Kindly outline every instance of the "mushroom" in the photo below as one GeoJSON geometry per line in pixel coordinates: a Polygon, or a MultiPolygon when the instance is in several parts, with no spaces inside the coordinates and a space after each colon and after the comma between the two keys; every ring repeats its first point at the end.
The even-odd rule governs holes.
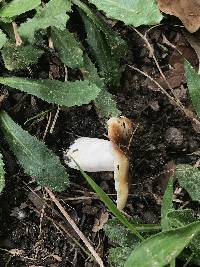
{"type": "Polygon", "coordinates": [[[108,127],[108,136],[109,140],[95,138],[83,137],[76,139],[74,143],[70,146],[68,150],[64,152],[64,160],[67,165],[72,168],[77,169],[76,161],[80,167],[85,171],[89,172],[93,172],[114,171],[115,188],[117,192],[117,206],[119,210],[122,210],[125,206],[128,196],[128,191],[129,165],[128,148],[131,137],[133,133],[133,123],[127,118],[122,116],[118,118],[113,117],[109,119],[107,123],[108,127]]]}

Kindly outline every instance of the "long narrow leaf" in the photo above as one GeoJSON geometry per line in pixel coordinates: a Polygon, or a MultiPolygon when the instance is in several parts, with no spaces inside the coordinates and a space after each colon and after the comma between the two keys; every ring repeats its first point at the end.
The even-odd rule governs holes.
{"type": "Polygon", "coordinates": [[[32,136],[18,125],[12,119],[5,111],[0,111],[0,128],[3,133],[5,140],[6,140],[21,166],[23,167],[26,173],[35,178],[40,185],[44,186],[49,187],[56,191],[61,191],[67,188],[69,184],[69,179],[64,167],[62,166],[58,157],[50,150],[46,146],[43,142],[39,141],[36,137],[32,136]]]}
{"type": "Polygon", "coordinates": [[[6,4],[0,11],[0,17],[3,18],[11,18],[18,15],[22,14],[30,10],[34,9],[41,4],[41,0],[13,0],[6,4]]]}
{"type": "Polygon", "coordinates": [[[198,116],[199,118],[200,116],[200,76],[196,71],[191,65],[188,61],[185,61],[184,68],[185,66],[185,75],[187,83],[189,95],[190,95],[192,102],[193,105],[195,109],[198,116]]]}
{"type": "Polygon", "coordinates": [[[67,81],[68,82],[63,82],[56,80],[37,80],[25,78],[13,77],[0,77],[0,83],[19,90],[36,96],[50,103],[53,103],[70,107],[76,105],[80,105],[88,103],[96,98],[101,89],[94,84],[87,80],[83,81],[77,81],[73,82],[67,81]]]}
{"type": "MultiPolygon", "coordinates": [[[[55,27],[63,31],[66,27],[66,23],[69,18],[69,16],[65,13],[71,11],[71,1],[69,0],[50,0],[43,8],[39,9],[38,9],[36,14],[33,18],[28,20],[20,25],[19,30],[18,30],[20,35],[30,41],[33,41],[34,39],[35,32],[39,31],[41,29],[45,29],[51,26],[55,27]]],[[[30,0],[24,0],[28,2],[30,0]]]]}
{"type": "Polygon", "coordinates": [[[100,116],[108,118],[111,116],[117,116],[121,115],[121,111],[117,109],[117,105],[112,95],[108,92],[103,80],[99,76],[97,70],[95,66],[91,61],[89,57],[85,54],[84,57],[84,71],[85,69],[84,75],[85,79],[87,79],[96,84],[101,90],[97,97],[94,101],[95,105],[100,116]]]}
{"type": "Polygon", "coordinates": [[[161,210],[161,222],[162,230],[168,230],[169,228],[167,216],[167,213],[172,209],[173,205],[172,206],[173,189],[173,177],[174,176],[170,177],[165,193],[163,198],[161,210]]]}
{"type": "Polygon", "coordinates": [[[137,27],[141,25],[152,25],[157,24],[161,21],[162,17],[162,16],[157,5],[155,0],[125,0],[127,1],[121,0],[100,0],[102,1],[96,0],[89,0],[89,2],[95,5],[100,10],[104,11],[108,17],[114,18],[114,19],[123,21],[125,24],[130,25],[137,27]]]}
{"type": "Polygon", "coordinates": [[[70,32],[66,29],[62,31],[54,27],[51,32],[51,36],[53,41],[54,47],[58,52],[60,58],[63,63],[68,66],[72,68],[79,68],[83,66],[83,52],[79,43],[76,39],[73,33],[70,32]]]}
{"type": "Polygon", "coordinates": [[[7,37],[6,36],[0,28],[0,49],[3,47],[7,40],[7,37]]]}
{"type": "Polygon", "coordinates": [[[135,249],[133,251],[125,263],[125,267],[131,267],[135,266],[140,267],[147,267],[152,266],[161,267],[165,266],[178,256],[181,252],[190,242],[193,238],[200,230],[200,222],[196,222],[183,227],[179,228],[159,233],[147,239],[143,242],[135,249]]]}

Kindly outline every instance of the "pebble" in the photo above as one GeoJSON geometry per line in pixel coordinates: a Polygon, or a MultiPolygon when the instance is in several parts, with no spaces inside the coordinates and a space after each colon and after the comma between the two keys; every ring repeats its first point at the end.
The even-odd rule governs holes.
{"type": "Polygon", "coordinates": [[[184,137],[181,130],[175,127],[172,127],[168,128],[165,134],[165,139],[168,144],[178,148],[179,147],[183,144],[184,140],[184,137]]]}

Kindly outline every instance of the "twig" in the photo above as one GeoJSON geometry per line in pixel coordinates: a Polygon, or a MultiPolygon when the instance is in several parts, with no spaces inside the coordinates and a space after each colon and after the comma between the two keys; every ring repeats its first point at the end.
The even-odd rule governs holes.
{"type": "Polygon", "coordinates": [[[50,129],[50,133],[52,134],[57,120],[58,119],[59,111],[60,111],[60,107],[58,105],[57,109],[54,119],[52,123],[52,125],[50,129]]]}
{"type": "Polygon", "coordinates": [[[146,73],[135,67],[130,65],[128,65],[130,68],[135,70],[149,79],[155,84],[156,84],[162,93],[164,94],[172,101],[176,104],[177,104],[177,103],[173,97],[164,89],[161,85],[150,76],[146,73]]]}
{"type": "Polygon", "coordinates": [[[100,267],[104,267],[103,261],[102,260],[90,243],[72,219],[60,203],[51,190],[45,187],[45,189],[49,195],[52,200],[58,208],[62,214],[69,223],[71,226],[75,231],[86,246],[93,256],[100,267]]]}
{"type": "Polygon", "coordinates": [[[185,115],[187,117],[192,120],[195,124],[200,125],[200,121],[199,120],[195,118],[195,116],[192,112],[188,110],[184,107],[179,105],[175,99],[156,81],[150,76],[146,73],[135,67],[130,65],[127,65],[131,68],[135,70],[146,77],[150,79],[153,83],[157,85],[161,92],[167,96],[179,109],[180,107],[180,109],[185,115]]]}
{"type": "Polygon", "coordinates": [[[127,148],[129,152],[131,144],[134,136],[139,126],[139,123],[138,123],[135,128],[133,132],[129,141],[128,148],[127,148]]]}
{"type": "MultiPolygon", "coordinates": [[[[151,78],[151,81],[153,81],[162,91],[164,93],[168,96],[185,115],[187,117],[192,120],[195,124],[200,125],[200,121],[194,117],[196,116],[191,112],[187,110],[175,94],[173,89],[167,80],[164,74],[161,69],[157,60],[154,53],[154,50],[148,40],[147,37],[142,34],[135,28],[132,29],[143,39],[143,40],[146,44],[158,69],[160,74],[166,83],[171,92],[173,96],[173,97],[170,96],[166,91],[166,90],[161,89],[161,87],[160,85],[158,86],[158,83],[151,78]]],[[[149,78],[150,77],[148,74],[148,76],[144,75],[149,78]]],[[[139,72],[143,74],[145,73],[139,72]]]]}
{"type": "Polygon", "coordinates": [[[161,69],[157,60],[154,53],[154,50],[146,37],[147,36],[145,36],[139,32],[136,28],[133,28],[136,33],[141,37],[146,44],[155,63],[161,76],[167,85],[173,95],[174,99],[174,103],[175,101],[176,103],[180,108],[184,109],[184,107],[180,101],[175,94],[172,87],[171,86],[167,80],[162,70],[161,69]]]}
{"type": "Polygon", "coordinates": [[[16,43],[16,46],[20,46],[23,42],[17,30],[17,26],[16,22],[13,21],[12,24],[13,29],[16,43]]]}
{"type": "MultiPolygon", "coordinates": [[[[55,220],[46,214],[44,214],[44,217],[50,221],[54,225],[56,229],[60,231],[62,234],[66,234],[75,244],[76,245],[80,248],[81,251],[85,253],[88,257],[92,258],[91,254],[72,236],[67,230],[64,225],[60,222],[55,221],[55,220]]],[[[35,208],[30,208],[34,211],[39,214],[41,213],[35,208]]],[[[68,241],[72,246],[73,244],[72,242],[68,240],[68,241]]]]}
{"type": "Polygon", "coordinates": [[[46,136],[50,125],[51,119],[51,113],[50,111],[48,118],[48,120],[45,130],[43,137],[43,142],[46,136]]]}

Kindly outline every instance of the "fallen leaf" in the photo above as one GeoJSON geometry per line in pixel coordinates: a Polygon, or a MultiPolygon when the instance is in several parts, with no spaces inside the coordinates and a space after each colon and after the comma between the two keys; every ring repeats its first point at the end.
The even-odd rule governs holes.
{"type": "Polygon", "coordinates": [[[105,211],[101,212],[101,213],[98,219],[96,217],[95,221],[92,231],[96,233],[97,232],[101,230],[102,229],[103,229],[104,224],[107,223],[109,217],[109,213],[108,212],[104,212],[105,211]]]}
{"type": "Polygon", "coordinates": [[[167,14],[176,16],[177,17],[181,20],[187,30],[192,33],[197,31],[199,29],[200,25],[200,0],[189,0],[191,1],[185,0],[175,0],[177,1],[169,0],[158,0],[158,4],[161,11],[167,14]]]}

